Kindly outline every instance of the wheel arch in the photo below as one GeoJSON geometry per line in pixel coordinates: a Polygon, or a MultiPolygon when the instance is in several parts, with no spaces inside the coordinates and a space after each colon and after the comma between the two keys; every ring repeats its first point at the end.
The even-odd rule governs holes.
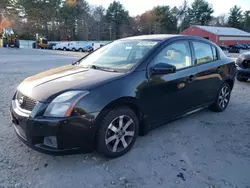
{"type": "Polygon", "coordinates": [[[133,110],[137,117],[139,122],[139,135],[143,136],[143,135],[147,134],[147,125],[144,118],[144,113],[139,103],[139,99],[132,97],[121,97],[111,102],[104,107],[98,115],[96,120],[98,121],[96,122],[100,122],[101,118],[103,117],[111,110],[118,107],[124,106],[128,107],[133,110]]]}

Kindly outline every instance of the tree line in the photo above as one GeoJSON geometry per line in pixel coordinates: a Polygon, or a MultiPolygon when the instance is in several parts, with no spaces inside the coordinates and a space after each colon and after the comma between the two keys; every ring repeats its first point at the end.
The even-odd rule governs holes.
{"type": "Polygon", "coordinates": [[[243,12],[240,7],[236,5],[230,9],[228,13],[217,16],[213,16],[214,10],[212,5],[205,0],[194,0],[190,6],[187,0],[184,0],[180,7],[171,7],[167,5],[163,6],[157,6],[148,11],[140,15],[132,17],[122,4],[117,1],[112,2],[107,9],[101,6],[94,6],[90,4],[85,0],[0,0],[0,27],[5,27],[10,25],[16,29],[21,39],[30,39],[34,40],[36,33],[45,36],[50,40],[113,40],[125,37],[137,35],[166,33],[173,34],[179,33],[192,25],[202,25],[225,26],[235,27],[250,32],[250,11],[243,12]]]}

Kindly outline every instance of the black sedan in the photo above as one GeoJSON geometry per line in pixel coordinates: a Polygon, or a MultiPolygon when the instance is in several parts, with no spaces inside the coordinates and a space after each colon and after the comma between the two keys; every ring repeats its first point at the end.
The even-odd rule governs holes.
{"type": "Polygon", "coordinates": [[[237,80],[243,82],[247,82],[248,79],[250,79],[250,52],[245,52],[240,55],[236,61],[237,67],[237,80]]]}
{"type": "Polygon", "coordinates": [[[228,51],[228,53],[240,53],[240,48],[239,48],[235,46],[229,46],[228,51]]]}
{"type": "Polygon", "coordinates": [[[150,130],[177,118],[185,116],[207,107],[216,112],[223,112],[228,106],[235,79],[236,69],[234,61],[226,56],[222,50],[215,44],[205,39],[199,37],[171,35],[150,35],[127,38],[115,41],[99,49],[71,65],[56,68],[25,79],[18,87],[11,104],[11,112],[15,130],[19,138],[30,147],[40,151],[52,154],[64,154],[70,152],[90,152],[95,150],[108,157],[118,157],[129,151],[134,144],[138,135],[145,135],[150,130]]]}

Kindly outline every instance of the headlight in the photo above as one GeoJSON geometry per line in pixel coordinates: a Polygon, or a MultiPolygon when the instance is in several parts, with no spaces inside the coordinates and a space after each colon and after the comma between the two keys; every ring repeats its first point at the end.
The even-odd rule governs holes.
{"type": "Polygon", "coordinates": [[[56,97],[48,106],[44,114],[44,116],[51,117],[66,117],[70,116],[73,109],[76,104],[82,97],[86,96],[89,92],[87,91],[68,91],[56,97]]]}

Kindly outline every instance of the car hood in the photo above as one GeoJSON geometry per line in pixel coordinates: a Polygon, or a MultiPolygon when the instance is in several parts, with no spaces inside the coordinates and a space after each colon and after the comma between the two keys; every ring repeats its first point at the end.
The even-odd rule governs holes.
{"type": "Polygon", "coordinates": [[[245,59],[250,59],[250,52],[246,52],[240,55],[240,56],[245,59]]]}
{"type": "Polygon", "coordinates": [[[64,91],[69,90],[73,90],[77,89],[82,90],[88,90],[99,85],[116,79],[120,77],[126,73],[107,72],[106,71],[84,68],[80,66],[67,65],[50,70],[38,74],[28,78],[23,81],[18,87],[18,91],[24,95],[41,102],[48,102],[52,100],[55,96],[64,91]]]}

